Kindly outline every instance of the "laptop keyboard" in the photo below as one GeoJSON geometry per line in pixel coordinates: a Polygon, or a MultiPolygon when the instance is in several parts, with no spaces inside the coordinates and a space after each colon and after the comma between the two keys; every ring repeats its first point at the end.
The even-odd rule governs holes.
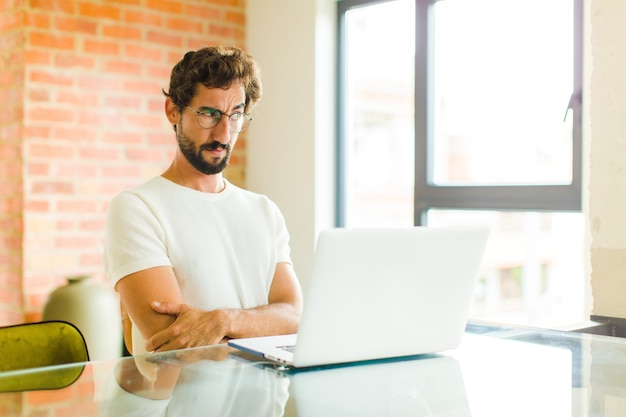
{"type": "Polygon", "coordinates": [[[285,346],[278,346],[278,348],[292,353],[295,351],[295,345],[289,345],[285,346]]]}

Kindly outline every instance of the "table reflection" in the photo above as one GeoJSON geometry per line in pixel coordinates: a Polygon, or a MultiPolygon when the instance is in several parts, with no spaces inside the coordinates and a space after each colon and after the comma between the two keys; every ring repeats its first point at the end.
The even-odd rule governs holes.
{"type": "Polygon", "coordinates": [[[30,369],[4,372],[0,373],[0,393],[22,392],[26,391],[45,390],[56,390],[68,387],[75,383],[81,376],[85,367],[85,364],[70,364],[46,368],[34,368],[30,369]]]}
{"type": "MultiPolygon", "coordinates": [[[[505,410],[508,417],[544,416],[549,417],[572,417],[572,353],[569,349],[508,339],[487,339],[487,343],[483,343],[485,339],[479,336],[466,334],[463,341],[464,349],[449,352],[461,362],[472,413],[477,416],[500,416],[505,410]]],[[[507,337],[513,338],[523,336],[526,332],[510,332],[507,337]]]]}
{"type": "Polygon", "coordinates": [[[467,417],[471,415],[469,408],[461,369],[456,359],[445,356],[422,356],[411,360],[389,361],[382,363],[370,363],[363,365],[340,367],[330,369],[298,372],[290,375],[290,405],[284,417],[311,417],[315,416],[334,417],[359,417],[432,416],[467,417]]]}
{"type": "Polygon", "coordinates": [[[193,349],[167,355],[141,356],[121,361],[114,369],[114,383],[105,396],[106,400],[101,402],[105,416],[265,416],[306,417],[310,416],[343,417],[442,415],[454,417],[466,417],[470,415],[461,369],[456,359],[447,356],[425,355],[404,360],[390,360],[301,371],[287,370],[275,365],[257,360],[241,352],[222,349],[193,349]]]}
{"type": "Polygon", "coordinates": [[[105,387],[107,392],[104,396],[105,400],[101,402],[103,415],[108,416],[183,416],[187,417],[200,416],[237,417],[242,416],[276,417],[284,415],[284,410],[288,395],[289,379],[285,377],[253,367],[242,361],[228,360],[229,348],[219,347],[215,349],[193,349],[167,354],[139,356],[120,361],[114,369],[114,381],[105,387]]]}

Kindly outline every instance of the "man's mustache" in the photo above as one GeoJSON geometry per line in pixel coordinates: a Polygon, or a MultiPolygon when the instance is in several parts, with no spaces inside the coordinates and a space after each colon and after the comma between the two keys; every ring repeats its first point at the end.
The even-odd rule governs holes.
{"type": "Polygon", "coordinates": [[[217,141],[211,142],[213,143],[202,145],[199,150],[211,150],[226,149],[226,150],[230,149],[230,143],[227,143],[223,144],[217,141]]]}

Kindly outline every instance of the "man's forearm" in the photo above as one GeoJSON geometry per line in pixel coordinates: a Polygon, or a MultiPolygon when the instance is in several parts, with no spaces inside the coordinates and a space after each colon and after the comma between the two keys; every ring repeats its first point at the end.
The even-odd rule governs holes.
{"type": "Polygon", "coordinates": [[[302,311],[303,301],[299,284],[290,264],[286,263],[278,263],[276,268],[266,305],[248,309],[228,309],[207,311],[194,308],[182,303],[162,303],[158,305],[152,304],[152,309],[156,312],[170,317],[174,322],[165,329],[154,334],[146,342],[146,347],[148,351],[156,350],[161,351],[221,343],[227,338],[237,338],[296,333],[299,324],[302,311]]]}
{"type": "Polygon", "coordinates": [[[288,303],[274,303],[267,305],[261,306],[254,308],[241,310],[233,309],[224,311],[228,325],[227,332],[225,336],[229,338],[237,338],[284,334],[296,333],[300,321],[301,313],[301,307],[288,303]]]}
{"type": "Polygon", "coordinates": [[[162,331],[158,332],[146,341],[146,350],[151,351],[161,351],[215,344],[223,342],[229,338],[237,338],[296,333],[299,322],[301,309],[298,304],[276,302],[271,304],[246,310],[230,309],[204,311],[190,307],[184,304],[152,304],[155,311],[175,318],[174,323],[162,331]]]}

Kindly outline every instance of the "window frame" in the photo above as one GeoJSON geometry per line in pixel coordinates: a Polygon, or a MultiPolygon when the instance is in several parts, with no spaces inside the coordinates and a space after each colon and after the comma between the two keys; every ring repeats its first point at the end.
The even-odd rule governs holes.
{"type": "MultiPolygon", "coordinates": [[[[433,179],[431,122],[429,105],[430,95],[429,82],[432,77],[430,54],[432,23],[430,12],[434,3],[446,0],[415,0],[415,130],[414,225],[426,224],[426,214],[429,209],[464,209],[469,210],[578,212],[582,211],[582,34],[583,27],[582,16],[583,7],[582,0],[572,0],[574,7],[573,19],[574,39],[572,94],[567,109],[572,115],[572,180],[569,184],[525,185],[471,185],[455,186],[434,184],[433,179]]],[[[336,224],[340,227],[345,225],[345,202],[346,190],[344,161],[346,156],[345,103],[344,87],[346,78],[345,52],[346,48],[345,13],[354,8],[382,3],[394,0],[338,0],[337,5],[337,32],[338,36],[337,59],[337,102],[338,106],[336,164],[337,171],[336,224]]]]}

